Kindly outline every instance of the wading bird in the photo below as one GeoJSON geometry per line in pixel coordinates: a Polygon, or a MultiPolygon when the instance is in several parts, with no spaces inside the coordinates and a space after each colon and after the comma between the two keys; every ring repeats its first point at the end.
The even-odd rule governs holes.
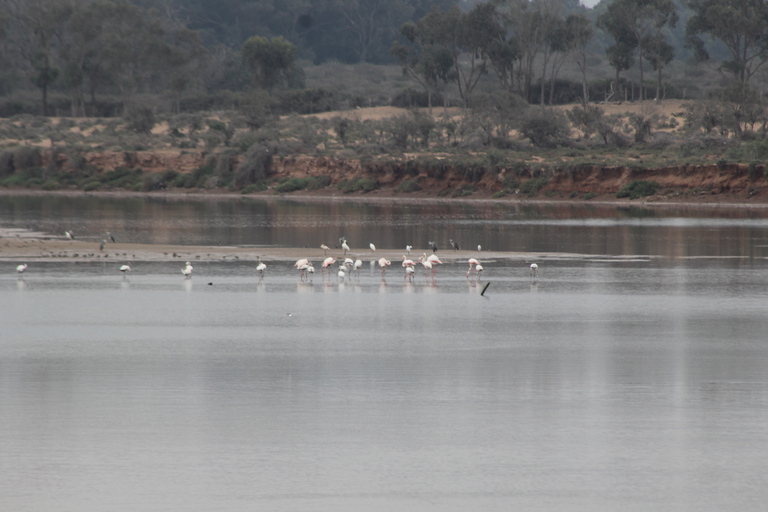
{"type": "Polygon", "coordinates": [[[411,254],[412,246],[410,245],[406,245],[406,251],[409,256],[411,254]]]}
{"type": "Polygon", "coordinates": [[[347,243],[346,240],[344,240],[341,245],[341,246],[344,251],[344,254],[345,256],[350,249],[350,248],[347,243]]]}
{"type": "Polygon", "coordinates": [[[321,268],[321,274],[325,275],[324,274],[324,270],[328,269],[329,274],[328,274],[330,278],[330,270],[331,272],[330,266],[336,261],[335,258],[331,257],[327,257],[323,262],[321,268]]]}
{"type": "Polygon", "coordinates": [[[131,271],[131,266],[128,264],[124,264],[119,268],[120,272],[121,272],[125,275],[126,273],[131,271]]]}
{"type": "Polygon", "coordinates": [[[404,279],[407,279],[412,282],[413,276],[415,272],[415,270],[413,266],[407,266],[405,269],[405,274],[404,279]]]}
{"type": "Polygon", "coordinates": [[[532,263],[530,266],[531,271],[532,273],[532,277],[533,279],[537,279],[539,274],[538,270],[538,266],[536,263],[532,263]]]}
{"type": "Polygon", "coordinates": [[[260,277],[263,277],[263,273],[266,269],[266,264],[262,262],[260,256],[258,256],[258,260],[259,264],[257,265],[256,270],[259,273],[260,277]]]}
{"type": "Polygon", "coordinates": [[[477,259],[473,258],[469,258],[468,261],[469,265],[469,269],[466,275],[468,277],[474,271],[473,266],[475,266],[479,265],[479,261],[477,259]]]}
{"type": "Polygon", "coordinates": [[[381,274],[383,278],[384,276],[386,267],[391,265],[391,262],[385,258],[381,257],[378,261],[378,263],[381,269],[381,274]]]}
{"type": "Polygon", "coordinates": [[[28,265],[26,264],[21,264],[16,267],[17,274],[21,274],[27,269],[28,265]]]}
{"type": "Polygon", "coordinates": [[[66,235],[67,239],[72,240],[75,238],[74,233],[71,231],[65,231],[65,237],[66,235]]]}
{"type": "Polygon", "coordinates": [[[369,246],[372,252],[375,252],[376,250],[376,248],[374,244],[373,243],[369,243],[369,246]]]}
{"type": "Polygon", "coordinates": [[[324,256],[327,256],[327,251],[331,249],[325,244],[321,244],[320,248],[324,250],[324,256]]]}
{"type": "Polygon", "coordinates": [[[107,240],[102,240],[99,246],[99,250],[102,252],[107,242],[105,241],[107,240]]]}
{"type": "Polygon", "coordinates": [[[184,276],[186,279],[190,279],[192,275],[193,267],[189,261],[187,261],[185,265],[187,265],[181,271],[181,272],[184,276]]]}
{"type": "Polygon", "coordinates": [[[111,232],[107,232],[107,235],[109,239],[110,239],[112,243],[116,243],[116,242],[115,238],[111,232]]]}
{"type": "MultiPolygon", "coordinates": [[[[426,255],[423,255],[419,257],[419,262],[421,263],[428,273],[431,271],[431,277],[434,282],[434,277],[436,270],[433,265],[425,256],[426,255]]],[[[425,274],[426,277],[429,274],[425,274]]]]}
{"type": "Polygon", "coordinates": [[[435,241],[429,241],[428,243],[431,247],[434,253],[438,251],[438,247],[435,241]]]}
{"type": "Polygon", "coordinates": [[[300,271],[300,279],[302,280],[306,277],[306,273],[311,265],[311,263],[307,262],[296,268],[300,271]]]}
{"type": "Polygon", "coordinates": [[[450,245],[451,244],[455,251],[461,250],[459,248],[459,245],[451,239],[449,241],[450,245]]]}
{"type": "Polygon", "coordinates": [[[361,268],[363,264],[362,260],[358,259],[354,262],[353,269],[354,273],[355,272],[359,280],[359,276],[360,268],[361,268]]]}

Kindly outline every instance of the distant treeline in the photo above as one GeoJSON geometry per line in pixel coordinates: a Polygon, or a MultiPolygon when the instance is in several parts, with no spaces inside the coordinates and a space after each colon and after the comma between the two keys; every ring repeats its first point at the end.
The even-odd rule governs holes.
{"type": "MultiPolygon", "coordinates": [[[[177,112],[222,105],[236,106],[255,101],[247,96],[253,91],[267,92],[272,111],[312,112],[359,103],[353,95],[330,90],[304,90],[305,78],[299,62],[399,63],[415,92],[392,91],[391,99],[426,105],[452,103],[470,107],[478,84],[517,95],[528,103],[553,104],[578,101],[674,97],[683,87],[664,84],[664,77],[676,59],[685,58],[687,63],[709,60],[722,77],[730,98],[753,98],[761,67],[768,57],[768,4],[760,0],[607,0],[588,10],[576,0],[280,0],[0,0],[0,97],[0,115],[30,113],[31,105],[44,116],[65,110],[73,117],[122,115],[141,104],[142,94],[161,98],[166,109],[177,112]],[[596,81],[590,74],[596,63],[612,69],[613,79],[596,81]],[[14,91],[38,91],[35,102],[12,97],[14,91]],[[566,63],[572,71],[566,81],[558,75],[566,63]]],[[[688,89],[700,89],[700,79],[688,89]]]]}

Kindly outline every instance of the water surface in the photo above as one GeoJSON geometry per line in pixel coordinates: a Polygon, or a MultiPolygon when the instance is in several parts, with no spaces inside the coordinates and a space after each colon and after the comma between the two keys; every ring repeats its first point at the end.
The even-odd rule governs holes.
{"type": "MultiPolygon", "coordinates": [[[[126,278],[109,262],[36,262],[20,280],[14,273],[15,262],[0,261],[0,505],[6,510],[25,511],[396,510],[602,510],[763,510],[768,497],[768,342],[768,262],[763,251],[763,218],[658,217],[654,220],[612,216],[578,219],[546,214],[539,219],[463,219],[449,211],[433,224],[463,237],[490,223],[492,232],[536,234],[503,244],[560,247],[583,256],[540,259],[541,277],[533,283],[526,263],[513,259],[485,260],[482,280],[465,279],[466,264],[443,264],[434,283],[421,273],[409,284],[396,266],[383,277],[367,261],[359,277],[301,280],[290,264],[270,263],[263,280],[254,274],[254,263],[198,262],[192,280],[182,278],[178,262],[138,262],[126,278]],[[583,238],[588,231],[603,239],[605,251],[583,238]]],[[[0,224],[79,225],[79,231],[97,233],[121,215],[71,215],[61,209],[45,221],[21,214],[0,224]]],[[[347,226],[366,240],[383,231],[396,239],[427,227],[385,223],[379,211],[375,227],[334,217],[322,221],[328,237],[347,226]]],[[[298,213],[293,228],[280,219],[242,232],[265,230],[286,246],[300,230],[315,232],[316,205],[308,204],[305,228],[298,213]]],[[[241,242],[239,231],[213,228],[229,221],[210,213],[183,221],[204,226],[189,236],[205,241],[211,232],[228,242],[241,242]]],[[[174,237],[175,213],[162,210],[150,219],[137,214],[131,224],[151,227],[147,238],[174,237]]],[[[480,230],[483,245],[495,243],[480,230]]]]}

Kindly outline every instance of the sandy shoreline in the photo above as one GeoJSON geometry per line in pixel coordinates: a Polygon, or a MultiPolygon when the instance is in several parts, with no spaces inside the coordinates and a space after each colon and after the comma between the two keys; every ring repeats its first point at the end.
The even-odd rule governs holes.
{"type": "MultiPolygon", "coordinates": [[[[137,261],[178,261],[182,264],[186,261],[233,261],[256,262],[260,258],[265,261],[292,263],[302,258],[308,258],[318,266],[328,255],[340,260],[346,256],[341,249],[324,250],[319,248],[289,247],[225,246],[191,246],[158,244],[107,243],[102,251],[96,241],[70,240],[29,231],[0,229],[0,262],[24,263],[46,261],[108,261],[118,263],[137,261]]],[[[486,259],[514,259],[524,261],[534,258],[579,258],[583,255],[562,253],[550,254],[513,252],[471,251],[453,251],[445,250],[437,253],[444,263],[464,262],[471,257],[486,259]]],[[[399,265],[405,253],[404,249],[377,248],[375,253],[368,249],[349,251],[346,257],[365,261],[377,260],[383,257],[389,259],[394,267],[399,265]]],[[[415,260],[420,254],[428,252],[428,248],[414,249],[410,257],[415,260]]]]}

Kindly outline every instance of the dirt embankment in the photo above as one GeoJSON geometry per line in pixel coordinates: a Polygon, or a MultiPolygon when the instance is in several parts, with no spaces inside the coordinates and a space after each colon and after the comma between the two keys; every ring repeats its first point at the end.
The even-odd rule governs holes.
{"type": "MultiPolygon", "coordinates": [[[[663,201],[768,203],[768,184],[763,166],[751,170],[744,164],[675,166],[656,169],[641,169],[622,167],[581,166],[546,172],[535,169],[518,170],[506,169],[490,172],[480,169],[469,170],[453,165],[450,156],[432,157],[429,165],[421,165],[415,155],[398,159],[387,159],[366,161],[337,159],[332,157],[295,156],[275,158],[270,166],[270,179],[276,184],[286,179],[325,176],[331,183],[319,192],[299,191],[292,194],[343,195],[337,188],[341,180],[374,179],[378,188],[369,195],[395,195],[405,197],[425,196],[483,198],[532,198],[509,187],[511,182],[523,184],[528,180],[543,177],[549,178],[546,184],[535,197],[552,200],[581,200],[585,197],[616,201],[616,191],[636,180],[656,181],[660,186],[656,195],[645,200],[663,201]],[[403,187],[405,181],[417,182],[418,187],[403,187]]],[[[118,167],[140,168],[147,172],[161,172],[172,170],[183,173],[190,172],[204,163],[206,156],[205,152],[169,151],[98,153],[88,154],[87,161],[105,172],[118,167]]],[[[260,194],[274,194],[273,189],[260,194]]]]}

